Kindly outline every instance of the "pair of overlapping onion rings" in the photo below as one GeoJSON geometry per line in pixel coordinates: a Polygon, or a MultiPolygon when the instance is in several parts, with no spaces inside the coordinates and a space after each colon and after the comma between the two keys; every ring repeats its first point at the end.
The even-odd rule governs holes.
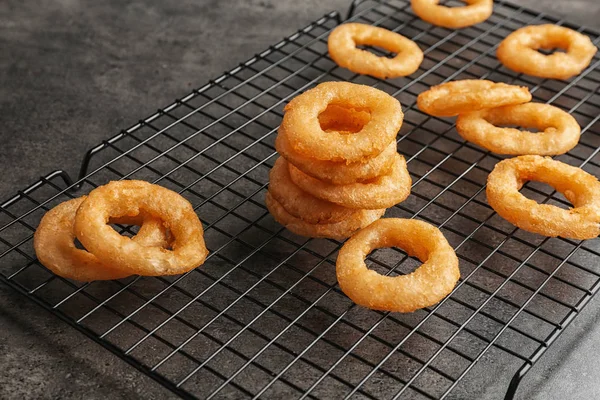
{"type": "Polygon", "coordinates": [[[181,274],[203,263],[208,252],[204,243],[202,226],[191,204],[180,195],[160,186],[141,181],[118,181],[96,188],[87,196],[62,203],[46,213],[34,235],[34,248],[41,263],[57,274],[71,279],[86,281],[116,279],[135,274],[151,276],[181,274]],[[125,224],[142,225],[138,233],[134,238],[121,235],[108,224],[125,224]],[[78,249],[74,244],[76,237],[87,250],[78,249]]]}
{"type": "Polygon", "coordinates": [[[460,80],[446,83],[433,87],[419,95],[417,101],[419,108],[430,115],[439,116],[457,116],[457,131],[463,138],[498,154],[519,155],[527,154],[546,155],[556,155],[565,153],[577,145],[581,130],[577,122],[569,113],[548,104],[528,103],[532,97],[527,88],[482,80],[460,80]],[[497,126],[501,125],[514,125],[526,128],[535,128],[541,132],[537,133],[512,128],[497,126]]]}
{"type": "MultiPolygon", "coordinates": [[[[34,235],[34,245],[39,261],[45,266],[56,274],[66,278],[84,282],[88,281],[120,279],[132,275],[130,271],[113,268],[103,263],[94,255],[82,249],[78,249],[75,245],[74,223],[77,210],[87,196],[82,196],[62,203],[47,212],[43,217],[34,235]]],[[[142,246],[166,248],[168,244],[168,233],[161,220],[150,216],[137,215],[132,217],[109,218],[109,224],[136,225],[140,226],[139,231],[131,240],[142,246]]]]}

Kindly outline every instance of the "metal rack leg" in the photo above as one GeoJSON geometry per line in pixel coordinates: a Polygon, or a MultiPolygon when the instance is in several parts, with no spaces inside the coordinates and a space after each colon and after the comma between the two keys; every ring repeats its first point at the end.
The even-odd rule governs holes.
{"type": "MultiPolygon", "coordinates": [[[[90,149],[86,152],[82,161],[77,179],[77,181],[80,181],[88,174],[89,166],[90,161],[93,155],[94,155],[111,144],[119,140],[128,134],[124,130],[117,135],[106,141],[104,141],[100,144],[90,149]]],[[[72,190],[78,190],[82,185],[81,181],[72,188],[72,190]]]]}
{"type": "Polygon", "coordinates": [[[61,170],[57,171],[55,171],[55,173],[58,177],[59,175],[67,187],[72,185],[73,183],[73,181],[69,174],[65,171],[61,170]]]}
{"type": "Polygon", "coordinates": [[[531,364],[525,364],[517,371],[511,380],[504,398],[504,400],[513,400],[515,396],[517,390],[522,379],[532,366],[531,364]]]}
{"type": "Polygon", "coordinates": [[[347,19],[351,18],[354,14],[358,6],[366,0],[353,0],[350,6],[346,15],[346,19],[347,19]]]}

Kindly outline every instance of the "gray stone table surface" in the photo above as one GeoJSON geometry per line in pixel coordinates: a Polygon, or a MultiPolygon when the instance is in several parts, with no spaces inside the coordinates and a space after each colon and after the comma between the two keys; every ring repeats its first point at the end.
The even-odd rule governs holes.
{"type": "MultiPolygon", "coordinates": [[[[4,198],[51,170],[60,169],[75,173],[85,150],[203,83],[333,9],[345,10],[349,1],[246,0],[212,1],[109,0],[101,1],[69,0],[5,0],[0,3],[0,168],[0,198],[4,198]]],[[[0,284],[0,398],[80,398],[93,399],[116,398],[168,398],[170,393],[48,313],[0,284]]],[[[583,399],[600,398],[600,365],[597,360],[600,349],[600,298],[595,298],[526,378],[519,391],[518,399],[583,399]]],[[[596,0],[525,0],[518,2],[596,28],[600,25],[600,2],[596,0]]]]}

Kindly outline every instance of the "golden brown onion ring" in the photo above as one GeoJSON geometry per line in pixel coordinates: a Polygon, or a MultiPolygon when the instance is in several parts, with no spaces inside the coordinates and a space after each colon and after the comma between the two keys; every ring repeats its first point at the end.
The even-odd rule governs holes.
{"type": "Polygon", "coordinates": [[[598,48],[593,44],[589,37],[566,27],[549,24],[523,27],[509,34],[500,44],[497,50],[497,59],[508,68],[514,71],[538,77],[556,79],[567,79],[581,73],[589,65],[598,48]],[[555,52],[547,56],[537,50],[541,49],[561,48],[567,52],[555,52]]]}
{"type": "Polygon", "coordinates": [[[392,218],[378,220],[355,234],[341,248],[337,257],[336,270],[338,282],[343,292],[356,303],[371,309],[398,312],[410,312],[436,304],[451,292],[460,276],[458,257],[439,229],[422,221],[392,218]],[[368,268],[364,260],[373,249],[394,246],[401,248],[410,255],[418,258],[424,263],[410,274],[401,276],[383,276],[368,268]]]}
{"type": "Polygon", "coordinates": [[[417,71],[423,60],[423,52],[415,42],[399,34],[380,27],[357,23],[345,23],[335,28],[330,34],[328,41],[328,50],[331,57],[339,66],[346,68],[356,73],[374,76],[382,79],[406,76],[417,71]],[[397,54],[394,58],[380,57],[365,50],[357,48],[358,45],[365,45],[376,46],[397,54]]]}
{"type": "Polygon", "coordinates": [[[550,104],[532,103],[488,109],[458,115],[456,126],[458,133],[465,139],[498,154],[517,155],[557,155],[566,153],[577,145],[580,137],[580,127],[574,117],[562,110],[550,104]],[[516,125],[521,127],[539,129],[538,133],[512,128],[499,127],[496,125],[516,125]]]}
{"type": "Polygon", "coordinates": [[[546,236],[579,239],[589,239],[597,237],[600,233],[600,184],[597,178],[579,168],[546,157],[527,155],[504,160],[497,164],[488,177],[487,188],[488,203],[499,215],[521,229],[546,236]],[[551,205],[538,203],[522,195],[519,191],[526,182],[531,180],[549,184],[563,194],[575,207],[567,210],[551,205]]]}
{"type": "Polygon", "coordinates": [[[491,15],[493,11],[493,0],[463,0],[468,6],[460,7],[450,7],[439,5],[439,0],[411,0],[411,5],[415,14],[425,21],[437,26],[456,29],[467,27],[487,20],[491,15]]]}
{"type": "Polygon", "coordinates": [[[417,101],[418,106],[421,111],[433,116],[446,117],[455,116],[459,114],[489,108],[493,108],[508,105],[514,105],[528,102],[533,98],[527,87],[523,87],[501,83],[497,83],[487,80],[460,80],[446,83],[432,87],[428,90],[419,94],[417,101]]]}
{"type": "Polygon", "coordinates": [[[285,114],[279,130],[279,135],[284,137],[296,152],[305,156],[320,160],[352,162],[361,162],[379,154],[386,148],[395,137],[402,124],[403,116],[400,104],[396,99],[384,92],[369,86],[355,84],[347,82],[326,82],[294,98],[285,108],[285,114]],[[351,134],[345,134],[341,132],[326,132],[320,127],[318,116],[332,104],[369,112],[370,119],[359,132],[351,134]]]}

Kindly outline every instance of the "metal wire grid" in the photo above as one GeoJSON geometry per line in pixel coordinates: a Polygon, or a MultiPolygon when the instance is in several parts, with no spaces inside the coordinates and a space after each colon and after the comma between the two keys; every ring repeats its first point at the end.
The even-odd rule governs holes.
{"type": "MultiPolygon", "coordinates": [[[[422,67],[411,79],[380,80],[354,74],[339,68],[326,56],[327,33],[341,21],[337,12],[328,15],[201,88],[90,151],[82,167],[82,179],[73,186],[67,174],[56,171],[5,202],[0,209],[0,279],[31,298],[182,397],[265,397],[444,398],[476,397],[505,390],[510,377],[514,375],[506,398],[512,397],[520,379],[599,289],[600,251],[597,240],[583,242],[539,237],[514,228],[493,213],[485,201],[485,178],[500,158],[460,139],[450,121],[426,116],[413,107],[418,93],[430,86],[452,79],[483,78],[529,85],[536,101],[552,103],[570,111],[582,126],[581,145],[560,159],[599,176],[600,110],[598,56],[584,73],[568,82],[548,81],[515,74],[501,67],[494,56],[496,45],[511,31],[526,24],[564,22],[503,2],[496,3],[494,15],[484,24],[455,32],[431,26],[414,17],[407,1],[369,2],[352,19],[397,31],[419,43],[426,53],[422,67]],[[439,226],[459,254],[462,279],[452,295],[435,307],[406,315],[373,311],[354,306],[336,286],[334,264],[339,243],[332,240],[307,240],[288,233],[272,220],[263,203],[269,170],[275,158],[273,142],[284,104],[294,96],[324,80],[344,80],[373,85],[399,98],[405,109],[405,123],[398,137],[399,151],[405,155],[414,182],[410,199],[388,211],[387,216],[419,218],[439,226]],[[64,187],[82,187],[82,194],[107,181],[122,178],[150,180],[180,192],[193,203],[206,226],[206,238],[211,254],[204,266],[180,277],[131,278],[113,282],[79,284],[52,275],[34,259],[31,236],[45,210],[74,195],[64,187]],[[463,378],[473,368],[479,371],[463,378]]],[[[389,276],[409,272],[419,263],[398,249],[380,249],[368,256],[370,267],[389,276]]],[[[528,183],[522,192],[538,201],[563,206],[569,205],[561,195],[543,185],[528,183]]],[[[599,34],[579,28],[597,43],[599,34]]]]}

